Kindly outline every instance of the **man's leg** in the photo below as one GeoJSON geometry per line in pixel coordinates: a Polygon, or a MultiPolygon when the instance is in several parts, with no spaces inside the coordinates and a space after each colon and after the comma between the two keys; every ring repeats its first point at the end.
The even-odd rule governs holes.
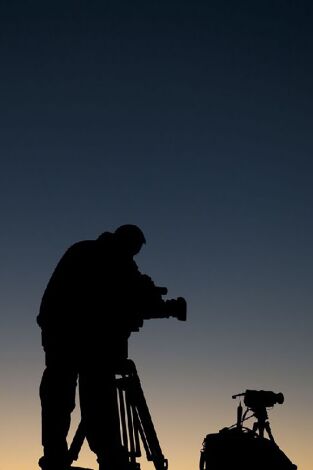
{"type": "Polygon", "coordinates": [[[115,378],[115,375],[112,370],[100,369],[89,364],[89,367],[84,367],[80,374],[79,383],[80,399],[80,403],[82,418],[86,431],[87,440],[90,448],[97,456],[99,464],[99,470],[129,470],[128,453],[121,443],[119,416],[115,378]]]}
{"type": "Polygon", "coordinates": [[[39,464],[43,470],[57,470],[61,470],[68,468],[68,456],[67,435],[70,427],[71,413],[75,407],[75,397],[77,378],[77,372],[64,364],[57,363],[47,364],[40,386],[40,394],[42,414],[42,443],[44,450],[44,456],[40,459],[39,464]]]}

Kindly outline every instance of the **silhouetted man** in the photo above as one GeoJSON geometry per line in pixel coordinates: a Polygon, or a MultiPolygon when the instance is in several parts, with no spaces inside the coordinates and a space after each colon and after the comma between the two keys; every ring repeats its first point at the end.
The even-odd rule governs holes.
{"type": "Polygon", "coordinates": [[[45,455],[38,462],[43,470],[65,470],[71,467],[68,458],[67,434],[70,427],[70,417],[75,405],[76,384],[79,378],[79,392],[81,413],[89,446],[97,455],[100,470],[122,470],[127,467],[126,450],[118,446],[119,438],[118,413],[116,401],[115,373],[120,362],[127,358],[127,343],[134,324],[138,323],[138,312],[144,307],[145,299],[144,293],[147,277],[141,274],[133,258],[140,250],[145,241],[142,231],[136,225],[122,225],[113,233],[107,231],[94,240],[80,241],[69,248],[58,263],[44,292],[37,321],[42,331],[42,343],[45,353],[46,365],[40,387],[40,393],[42,413],[42,443],[45,455]]]}

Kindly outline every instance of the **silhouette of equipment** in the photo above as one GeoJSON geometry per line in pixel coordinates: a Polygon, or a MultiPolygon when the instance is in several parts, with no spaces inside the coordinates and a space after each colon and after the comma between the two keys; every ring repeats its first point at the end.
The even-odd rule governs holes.
{"type": "Polygon", "coordinates": [[[293,464],[275,442],[268,419],[267,408],[272,407],[276,404],[281,404],[285,401],[282,393],[275,393],[271,391],[258,390],[246,390],[245,392],[232,396],[232,398],[243,396],[246,409],[243,413],[241,400],[237,408],[237,420],[236,424],[222,429],[217,433],[208,434],[204,439],[202,448],[200,454],[200,470],[288,470],[296,470],[297,466],[293,464]],[[254,417],[256,420],[253,425],[252,429],[243,426],[244,421],[254,417]],[[264,437],[266,432],[269,437],[264,437]]]}
{"type": "MultiPolygon", "coordinates": [[[[135,460],[142,456],[140,441],[142,442],[145,450],[147,460],[153,462],[156,470],[166,470],[168,467],[168,461],[163,455],[144,394],[141,385],[134,362],[127,358],[116,373],[116,398],[118,402],[120,427],[120,445],[127,449],[128,454],[129,470],[140,470],[140,464],[135,460]]],[[[83,420],[81,421],[77,429],[69,449],[70,463],[78,459],[79,453],[85,439],[85,432],[83,420]]]]}

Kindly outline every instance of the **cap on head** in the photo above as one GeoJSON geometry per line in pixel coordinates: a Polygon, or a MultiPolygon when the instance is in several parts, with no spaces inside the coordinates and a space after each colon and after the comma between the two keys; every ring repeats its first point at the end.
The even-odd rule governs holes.
{"type": "Polygon", "coordinates": [[[118,241],[129,253],[133,255],[137,254],[140,250],[143,244],[147,243],[146,242],[144,235],[142,231],[138,226],[131,224],[126,224],[117,228],[114,233],[118,241]]]}

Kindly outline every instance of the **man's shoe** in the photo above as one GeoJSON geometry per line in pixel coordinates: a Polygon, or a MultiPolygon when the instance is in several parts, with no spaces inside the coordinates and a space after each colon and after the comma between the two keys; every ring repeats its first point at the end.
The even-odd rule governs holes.
{"type": "Polygon", "coordinates": [[[39,467],[43,470],[93,470],[93,469],[76,466],[66,465],[67,464],[62,464],[55,462],[47,462],[47,461],[44,456],[39,459],[38,463],[39,467]]]}

